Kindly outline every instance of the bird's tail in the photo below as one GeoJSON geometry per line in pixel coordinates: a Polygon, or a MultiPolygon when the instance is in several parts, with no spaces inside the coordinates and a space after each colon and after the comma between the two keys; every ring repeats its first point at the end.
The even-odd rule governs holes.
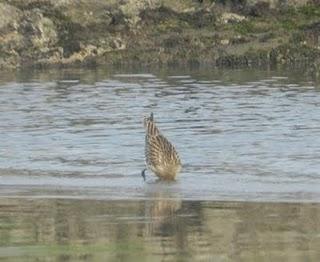
{"type": "Polygon", "coordinates": [[[155,124],[153,114],[152,112],[149,117],[145,117],[144,120],[144,126],[146,130],[147,135],[151,136],[158,135],[159,133],[159,131],[155,124]]]}

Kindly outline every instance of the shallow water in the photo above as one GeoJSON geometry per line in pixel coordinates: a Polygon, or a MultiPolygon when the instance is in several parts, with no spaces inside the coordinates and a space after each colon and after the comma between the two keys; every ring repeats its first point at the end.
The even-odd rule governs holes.
{"type": "Polygon", "coordinates": [[[14,73],[0,73],[0,261],[319,261],[320,257],[320,157],[320,94],[317,85],[296,72],[247,70],[175,69],[154,70],[150,69],[100,69],[29,71],[14,73]],[[176,145],[183,162],[183,170],[177,181],[171,183],[159,182],[149,171],[146,184],[139,173],[144,167],[144,132],[142,124],[143,116],[153,111],[159,128],[176,145]]]}
{"type": "Polygon", "coordinates": [[[315,84],[293,72],[246,70],[154,70],[119,70],[109,71],[102,68],[98,70],[78,70],[21,72],[10,76],[3,74],[0,86],[0,196],[17,195],[116,199],[145,199],[151,189],[157,191],[163,187],[182,199],[197,200],[306,201],[320,202],[320,135],[320,92],[315,84]],[[144,166],[144,132],[142,124],[143,116],[153,111],[160,129],[177,147],[183,162],[183,170],[177,182],[169,185],[158,184],[150,172],[148,176],[148,184],[143,183],[140,173],[144,166]]]}
{"type": "Polygon", "coordinates": [[[118,201],[39,199],[28,200],[18,199],[0,199],[0,260],[11,261],[320,261],[320,206],[315,204],[246,203],[236,202],[181,201],[161,198],[156,200],[126,201],[122,200],[118,201]]]}

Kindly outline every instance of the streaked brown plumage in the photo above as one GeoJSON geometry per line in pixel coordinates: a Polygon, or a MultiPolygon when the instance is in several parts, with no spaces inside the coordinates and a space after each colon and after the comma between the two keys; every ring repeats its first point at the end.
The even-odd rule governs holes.
{"type": "MultiPolygon", "coordinates": [[[[147,168],[154,172],[160,179],[167,180],[174,180],[176,176],[181,170],[181,162],[177,152],[174,147],[160,132],[155,123],[153,118],[153,114],[151,113],[150,117],[145,117],[144,122],[144,126],[146,131],[145,144],[145,152],[146,162],[147,168]]],[[[145,179],[144,170],[142,174],[145,179]]]]}

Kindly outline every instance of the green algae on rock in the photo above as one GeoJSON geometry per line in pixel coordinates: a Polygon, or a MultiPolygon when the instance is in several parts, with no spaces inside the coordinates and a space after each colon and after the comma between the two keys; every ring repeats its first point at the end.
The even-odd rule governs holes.
{"type": "Polygon", "coordinates": [[[293,1],[265,0],[236,1],[230,0],[179,0],[175,1],[159,0],[141,0],[107,1],[99,0],[92,2],[81,0],[76,1],[30,0],[25,1],[13,0],[0,0],[0,14],[3,19],[0,22],[0,68],[14,68],[27,65],[38,66],[84,65],[91,64],[128,64],[135,63],[160,65],[173,64],[209,64],[214,66],[225,65],[229,66],[261,64],[284,64],[297,65],[306,60],[312,68],[317,68],[320,60],[319,39],[319,23],[320,7],[316,0],[293,1]]]}

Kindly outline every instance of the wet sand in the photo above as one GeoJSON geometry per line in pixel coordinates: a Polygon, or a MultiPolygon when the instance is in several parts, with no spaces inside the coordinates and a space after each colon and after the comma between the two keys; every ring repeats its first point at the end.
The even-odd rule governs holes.
{"type": "Polygon", "coordinates": [[[178,199],[168,199],[156,195],[151,200],[99,200],[27,198],[0,198],[0,261],[7,261],[320,261],[320,204],[306,203],[281,203],[190,201],[182,201],[178,199]]]}

